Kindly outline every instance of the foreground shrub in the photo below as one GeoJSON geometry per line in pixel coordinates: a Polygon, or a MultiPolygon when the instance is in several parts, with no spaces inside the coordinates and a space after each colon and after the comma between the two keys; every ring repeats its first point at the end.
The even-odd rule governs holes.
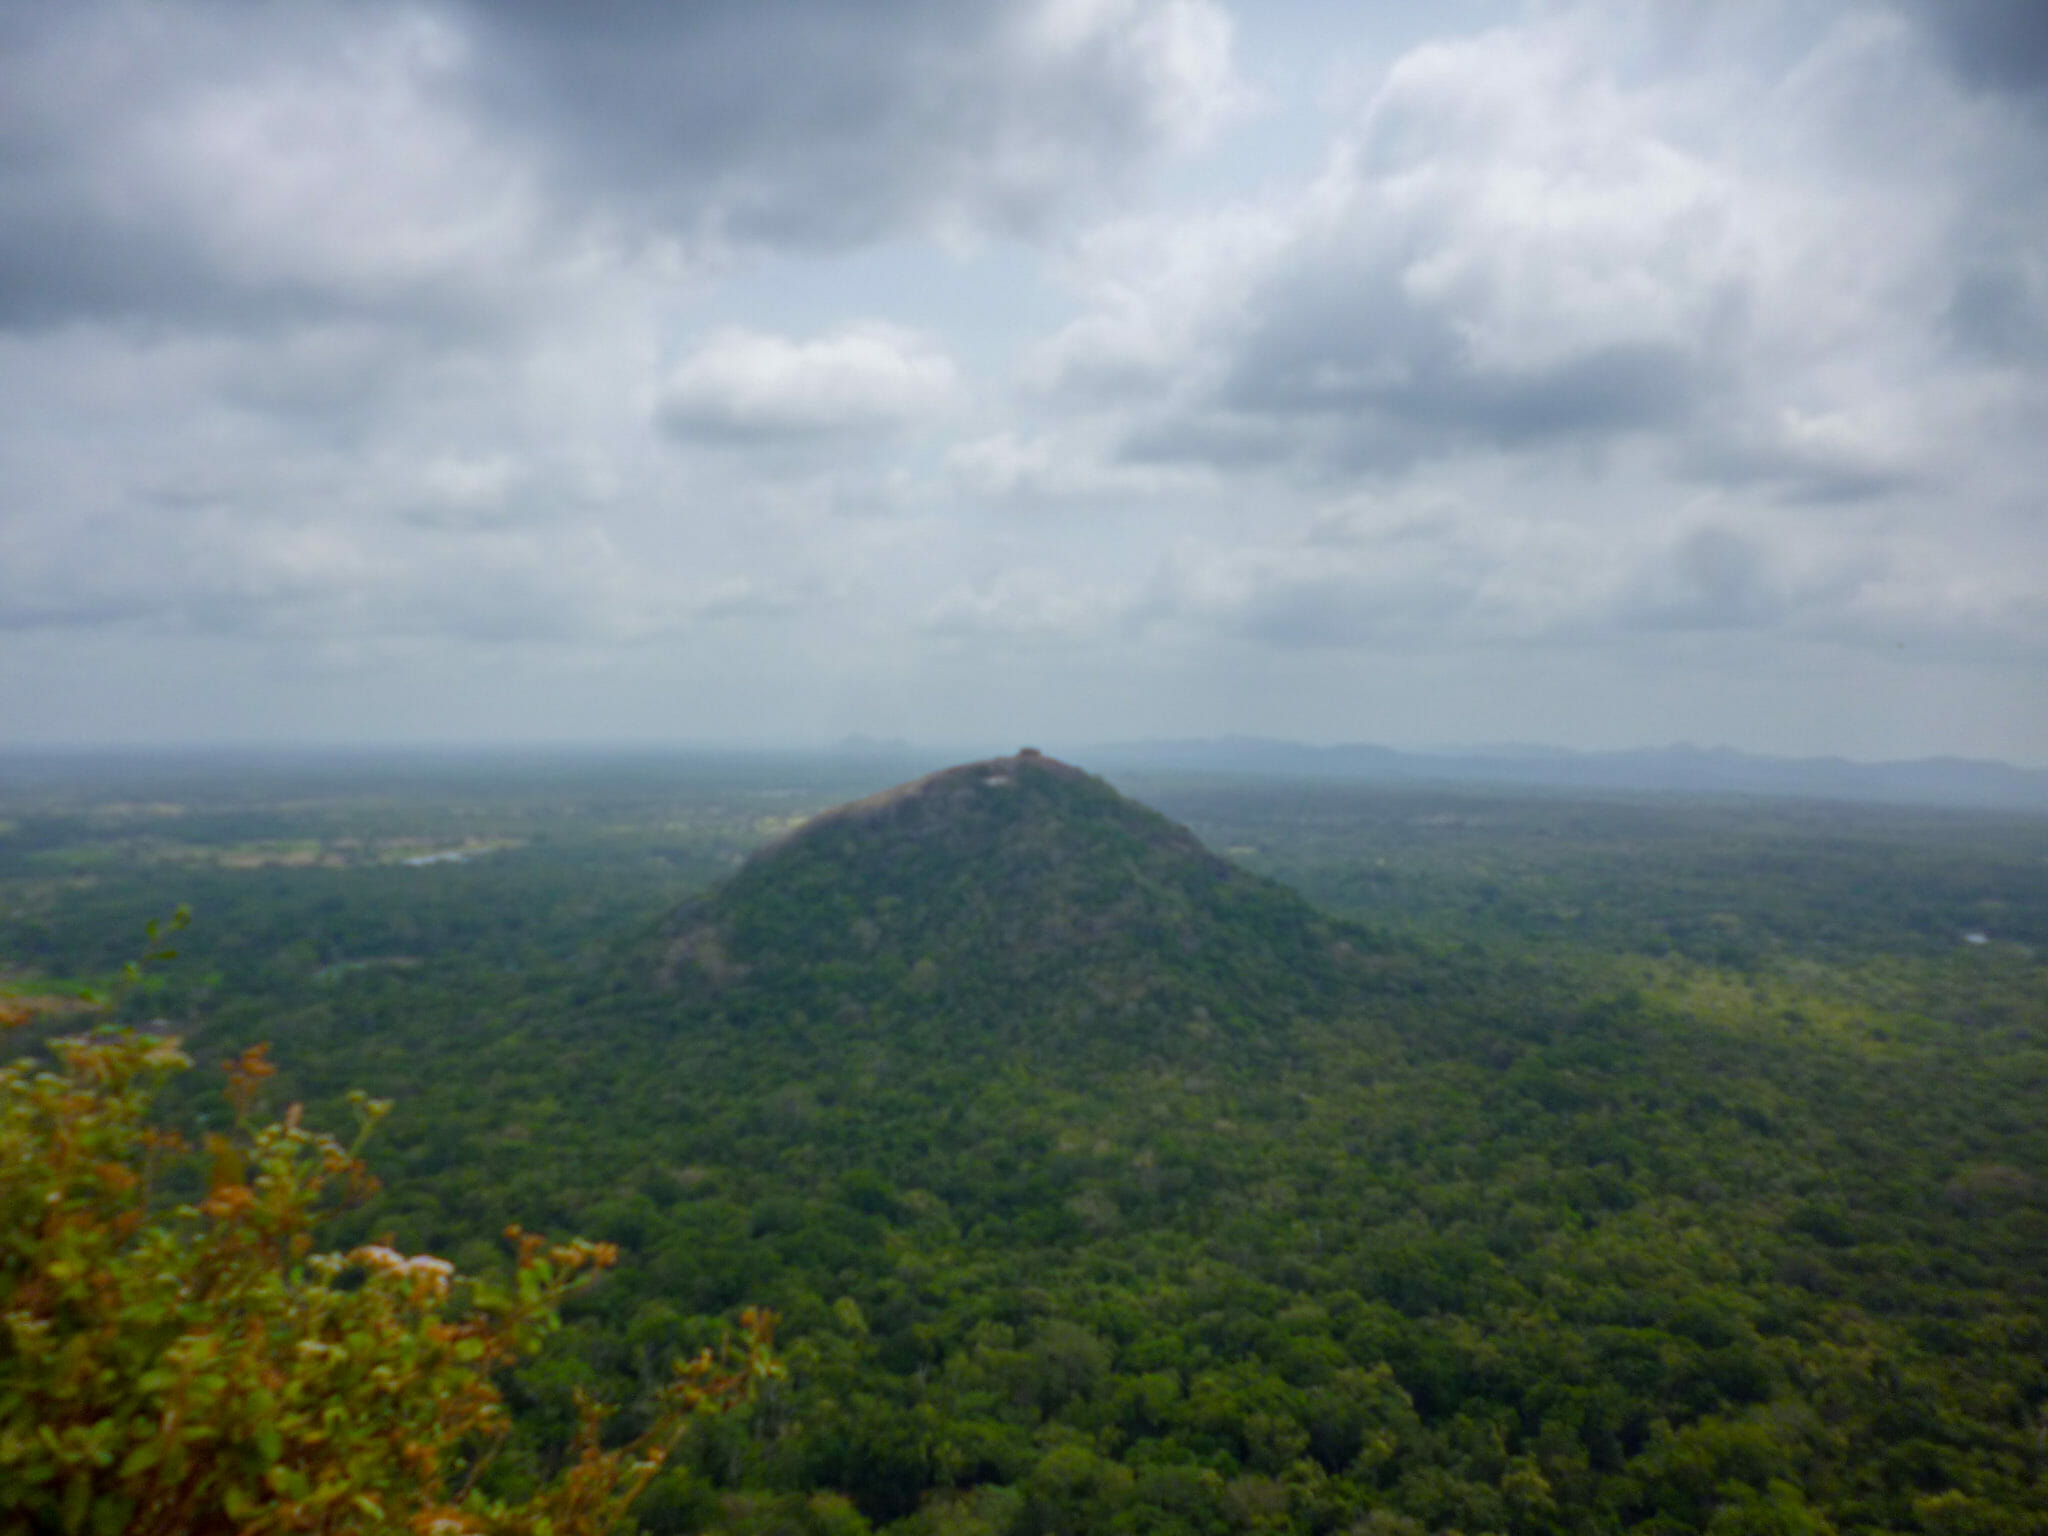
{"type": "MultiPolygon", "coordinates": [[[[614,1248],[581,1240],[556,1245],[514,1229],[515,1264],[504,1282],[462,1278],[442,1259],[367,1245],[342,1254],[314,1251],[319,1219],[374,1188],[358,1151],[301,1124],[297,1105],[279,1123],[252,1124],[250,1104],[269,1067],[259,1047],[229,1068],[236,1129],[193,1146],[148,1122],[153,1092],[189,1062],[175,1040],[118,1028],[51,1042],[54,1065],[25,1060],[0,1069],[0,1530],[98,1533],[464,1532],[573,1536],[613,1529],[697,1416],[729,1409],[777,1367],[769,1351],[773,1317],[748,1311],[738,1338],[679,1367],[650,1428],[623,1447],[602,1447],[599,1410],[582,1403],[582,1433],[565,1472],[517,1504],[485,1496],[478,1480],[511,1427],[492,1375],[533,1352],[555,1327],[563,1298],[615,1261],[614,1248]],[[162,1189],[181,1175],[196,1199],[172,1204],[162,1189]]],[[[365,1134],[385,1106],[353,1098],[365,1134]]]]}

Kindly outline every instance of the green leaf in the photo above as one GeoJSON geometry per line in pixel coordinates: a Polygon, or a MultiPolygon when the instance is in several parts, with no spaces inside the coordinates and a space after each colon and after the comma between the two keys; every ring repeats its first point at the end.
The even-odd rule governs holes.
{"type": "Polygon", "coordinates": [[[157,1462],[160,1454],[160,1443],[153,1438],[135,1447],[122,1462],[118,1470],[118,1476],[125,1479],[147,1470],[157,1462]]]}

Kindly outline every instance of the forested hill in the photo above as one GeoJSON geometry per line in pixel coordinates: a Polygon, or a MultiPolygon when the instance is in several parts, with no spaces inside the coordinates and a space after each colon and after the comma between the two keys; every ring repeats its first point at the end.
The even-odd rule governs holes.
{"type": "Polygon", "coordinates": [[[652,945],[652,972],[686,1010],[752,1019],[757,1029],[774,1030],[795,1013],[900,1045],[908,1033],[955,1055],[1004,1048],[1056,1073],[1091,1063],[1280,1050],[1301,1016],[1330,1017],[1371,974],[1373,942],[1363,929],[1326,919],[1289,890],[1219,859],[1186,830],[1080,770],[1029,750],[941,771],[819,816],[756,855],[731,880],[676,912],[652,945]]]}

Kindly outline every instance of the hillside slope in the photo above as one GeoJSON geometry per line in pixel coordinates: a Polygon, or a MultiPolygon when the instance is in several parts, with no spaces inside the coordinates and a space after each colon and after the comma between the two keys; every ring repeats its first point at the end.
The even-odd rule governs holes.
{"type": "Polygon", "coordinates": [[[1279,1050],[1297,1018],[1327,1016],[1370,971],[1366,933],[1325,918],[1285,888],[1241,870],[1206,850],[1192,834],[1081,770],[1031,751],[948,769],[819,816],[753,857],[728,883],[680,908],[658,935],[653,971],[682,1004],[734,1014],[823,1013],[852,1025],[881,1016],[954,1023],[953,1048],[1019,1047],[1043,1066],[1171,1053],[1187,1045],[1236,1053],[1279,1050]]]}

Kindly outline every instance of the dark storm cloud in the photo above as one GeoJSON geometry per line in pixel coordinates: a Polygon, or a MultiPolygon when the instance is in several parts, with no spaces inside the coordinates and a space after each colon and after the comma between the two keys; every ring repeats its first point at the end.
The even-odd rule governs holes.
{"type": "Polygon", "coordinates": [[[32,330],[71,321],[156,321],[246,332],[328,316],[388,317],[409,326],[490,324],[503,305],[507,276],[530,258],[532,210],[517,207],[516,169],[458,120],[452,87],[460,61],[459,39],[422,12],[384,5],[279,7],[205,0],[75,6],[21,3],[6,6],[0,50],[0,327],[32,330]]]}
{"type": "Polygon", "coordinates": [[[2048,356],[2048,252],[1985,254],[1969,262],[1955,283],[1946,318],[1951,338],[1962,349],[1989,359],[2017,362],[2048,356]]]}
{"type": "Polygon", "coordinates": [[[1680,428],[1726,383],[1726,365],[1709,338],[1717,316],[1740,311],[1739,298],[1709,295],[1677,335],[1657,317],[1637,327],[1622,304],[1571,335],[1490,351],[1474,337],[1488,329],[1503,284],[1491,280],[1443,295],[1417,294],[1410,273],[1417,260],[1442,253],[1464,260],[1457,236],[1426,229],[1389,233],[1370,216],[1352,219],[1261,273],[1217,331],[1223,339],[1217,382],[1203,395],[1133,429],[1124,442],[1129,457],[1150,461],[1188,459],[1223,466],[1291,459],[1339,472],[1393,472],[1475,449],[1531,451],[1680,428]]]}
{"type": "Polygon", "coordinates": [[[1688,629],[1722,629],[1774,623],[1784,615],[1784,602],[1771,575],[1767,554],[1757,541],[1725,527],[1700,527],[1678,541],[1665,558],[1651,563],[1644,589],[1634,603],[1633,621],[1655,628],[1688,629]]]}
{"type": "Polygon", "coordinates": [[[416,311],[419,319],[523,298],[503,291],[524,268],[591,235],[631,248],[665,242],[688,258],[733,245],[818,249],[907,234],[1037,231],[1055,209],[1085,204],[1155,150],[1197,130],[1229,95],[1228,38],[1219,13],[1191,1],[1089,9],[1018,0],[692,3],[255,5],[232,0],[63,5],[14,0],[0,15],[0,325],[43,327],[74,317],[169,316],[204,324],[259,324],[280,314],[416,311]]]}
{"type": "Polygon", "coordinates": [[[33,174],[10,167],[0,171],[0,327],[37,329],[85,314],[113,318],[134,313],[212,313],[219,317],[241,310],[244,301],[223,290],[189,253],[148,248],[148,242],[111,239],[110,222],[86,209],[66,206],[33,174]]]}
{"type": "Polygon", "coordinates": [[[1202,38],[1212,19],[1191,8],[1051,8],[997,0],[733,0],[679,4],[626,0],[568,6],[536,0],[464,6],[482,52],[476,92],[505,130],[530,132],[564,184],[605,193],[655,224],[780,246],[829,247],[948,224],[1013,232],[1038,230],[1051,212],[1116,182],[1132,162],[1193,126],[1207,109],[1201,95],[1224,88],[1221,37],[1202,38]]]}
{"type": "Polygon", "coordinates": [[[2048,105],[2048,7],[2035,0],[1918,0],[1913,9],[1958,72],[1972,84],[2029,96],[2048,105]]]}
{"type": "Polygon", "coordinates": [[[2017,119],[2033,131],[2011,136],[2000,146],[2002,153],[1970,168],[1984,183],[1983,201],[1958,234],[1953,253],[1956,276],[1946,315],[1952,340],[1967,352],[1986,359],[2038,363],[2048,356],[2048,246],[2043,246],[2039,220],[2040,188],[2048,183],[2048,6],[2033,0],[1917,0],[1909,8],[1943,61],[1966,86],[2023,108],[2017,119]]]}
{"type": "Polygon", "coordinates": [[[0,8],[0,327],[41,326],[82,314],[117,315],[135,309],[176,309],[208,286],[204,266],[191,251],[169,246],[103,172],[107,160],[121,160],[121,109],[134,110],[144,97],[138,61],[116,62],[121,49],[106,14],[18,0],[0,8]]]}
{"type": "Polygon", "coordinates": [[[1395,468],[1474,445],[1520,448],[1665,426],[1683,418],[1704,390],[1706,361],[1667,344],[1600,342],[1520,366],[1489,363],[1475,354],[1454,313],[1406,301],[1391,273],[1341,272],[1307,283],[1284,271],[1253,300],[1255,320],[1218,394],[1222,411],[1257,422],[1303,421],[1323,456],[1348,468],[1395,468]]]}

